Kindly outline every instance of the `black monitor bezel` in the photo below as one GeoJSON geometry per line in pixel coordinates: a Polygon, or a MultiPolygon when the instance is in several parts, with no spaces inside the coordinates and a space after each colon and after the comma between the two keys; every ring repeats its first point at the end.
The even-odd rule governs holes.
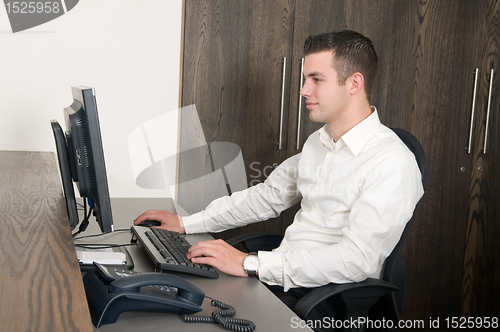
{"type": "Polygon", "coordinates": [[[79,222],[78,212],[72,178],[70,168],[68,153],[65,136],[60,124],[56,121],[52,119],[51,126],[53,131],[56,148],[57,157],[61,178],[64,196],[71,230],[74,230],[78,226],[79,222]]]}

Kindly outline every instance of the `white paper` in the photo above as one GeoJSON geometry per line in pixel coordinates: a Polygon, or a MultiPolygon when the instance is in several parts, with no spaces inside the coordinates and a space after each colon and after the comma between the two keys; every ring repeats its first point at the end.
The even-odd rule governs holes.
{"type": "Polygon", "coordinates": [[[77,255],[80,263],[87,264],[92,264],[94,261],[98,263],[103,264],[119,265],[126,264],[126,258],[124,252],[116,252],[111,248],[98,249],[88,248],[76,247],[77,255]]]}

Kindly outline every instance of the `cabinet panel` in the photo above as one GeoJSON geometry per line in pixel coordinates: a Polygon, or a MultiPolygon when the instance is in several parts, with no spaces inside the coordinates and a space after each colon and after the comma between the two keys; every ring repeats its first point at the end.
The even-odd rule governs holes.
{"type": "Polygon", "coordinates": [[[467,213],[469,202],[468,191],[471,173],[471,155],[465,151],[468,140],[474,82],[474,73],[479,57],[477,37],[480,2],[458,1],[406,1],[396,3],[394,18],[394,45],[390,51],[391,65],[388,86],[388,102],[386,122],[389,126],[399,126],[410,131],[421,141],[427,156],[428,174],[424,196],[416,210],[413,224],[403,252],[406,266],[405,297],[403,314],[406,319],[427,319],[431,317],[457,317],[460,312],[463,260],[467,213]]]}
{"type": "MultiPolygon", "coordinates": [[[[273,164],[282,162],[286,155],[286,125],[282,126],[283,147],[280,151],[277,146],[280,134],[280,120],[283,78],[283,59],[291,54],[293,15],[293,5],[286,1],[196,1],[186,0],[185,16],[182,105],[196,105],[205,137],[207,142],[233,142],[241,148],[244,158],[247,177],[251,185],[263,181],[272,168],[273,164]]],[[[264,225],[250,226],[238,233],[254,230],[281,231],[281,222],[279,218],[276,222],[269,222],[264,225]]],[[[197,163],[180,160],[179,166],[180,178],[187,178],[193,167],[198,167],[197,163]]],[[[181,113],[180,149],[193,135],[185,127],[181,113]]],[[[178,193],[179,203],[195,199],[194,193],[178,193]]],[[[284,104],[283,120],[287,118],[288,105],[284,104]]],[[[227,238],[234,234],[229,232],[218,236],[227,238]]],[[[198,192],[201,194],[209,188],[199,188],[198,192]]],[[[286,75],[286,87],[290,76],[286,75]]]]}
{"type": "Polygon", "coordinates": [[[491,317],[500,315],[500,305],[498,299],[500,292],[500,266],[496,263],[500,257],[498,239],[500,235],[500,226],[499,219],[500,178],[498,173],[500,158],[500,139],[498,135],[500,128],[500,87],[498,83],[500,31],[500,1],[485,1],[481,14],[484,18],[479,26],[481,33],[478,38],[482,43],[479,48],[481,52],[481,58],[479,62],[479,85],[477,97],[477,115],[474,136],[473,163],[469,197],[469,207],[465,245],[464,268],[462,288],[461,315],[465,317],[491,317]]]}

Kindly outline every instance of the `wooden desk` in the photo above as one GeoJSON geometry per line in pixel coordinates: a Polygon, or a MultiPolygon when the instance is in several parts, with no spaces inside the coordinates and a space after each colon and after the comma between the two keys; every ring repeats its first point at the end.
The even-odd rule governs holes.
{"type": "Polygon", "coordinates": [[[83,285],[69,225],[58,172],[58,167],[54,154],[46,152],[22,152],[0,151],[0,321],[1,331],[93,331],[83,285]]]}

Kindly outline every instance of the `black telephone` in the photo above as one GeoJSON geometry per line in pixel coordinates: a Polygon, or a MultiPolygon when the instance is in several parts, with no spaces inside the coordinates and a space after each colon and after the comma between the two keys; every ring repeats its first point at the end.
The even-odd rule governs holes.
{"type": "Polygon", "coordinates": [[[177,276],[161,273],[142,273],[103,266],[94,262],[95,269],[87,272],[83,279],[88,302],[93,324],[98,327],[104,324],[114,323],[120,314],[126,311],[147,311],[191,314],[202,310],[200,307],[205,297],[204,292],[197,287],[177,276]]]}
{"type": "Polygon", "coordinates": [[[181,278],[173,275],[161,273],[143,273],[111,267],[107,267],[98,263],[94,262],[94,269],[87,272],[83,278],[84,285],[92,321],[96,328],[102,325],[116,322],[120,314],[126,311],[147,311],[186,314],[184,318],[185,322],[215,322],[230,330],[237,331],[251,331],[255,330],[255,324],[247,320],[232,318],[236,312],[231,306],[212,299],[212,305],[218,307],[224,311],[213,311],[212,317],[192,316],[186,316],[203,310],[200,307],[206,295],[202,290],[181,278]]]}

